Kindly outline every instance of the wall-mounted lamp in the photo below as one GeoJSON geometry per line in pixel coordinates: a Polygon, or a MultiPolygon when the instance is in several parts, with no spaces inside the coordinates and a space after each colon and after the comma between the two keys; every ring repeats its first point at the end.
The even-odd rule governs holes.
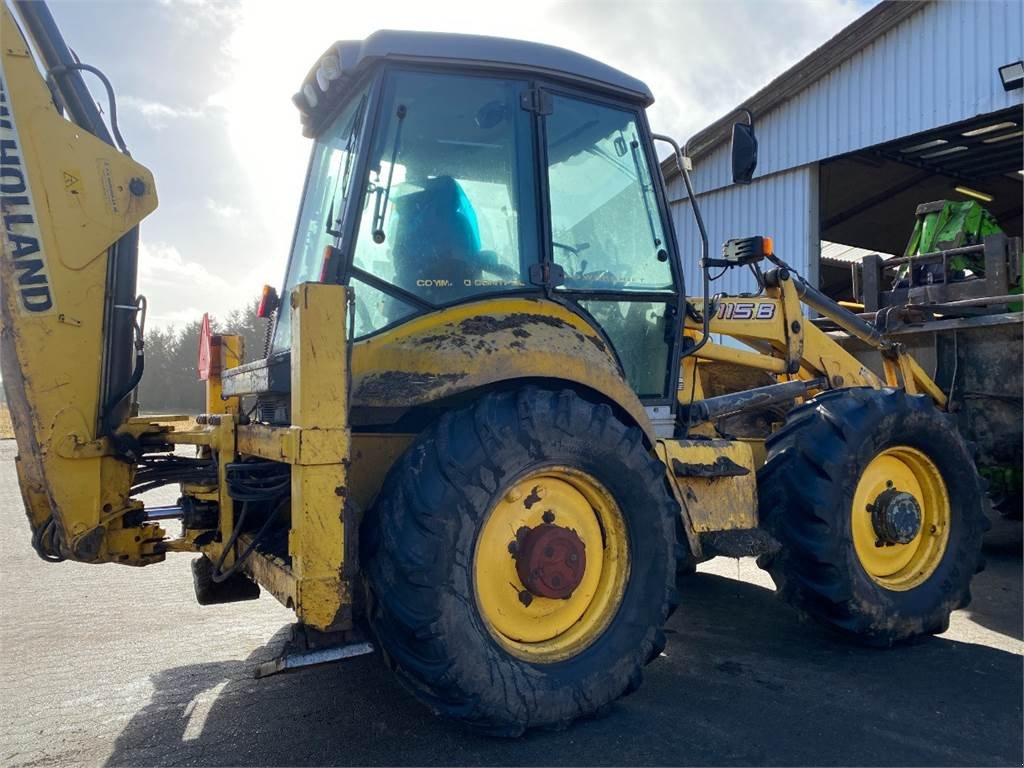
{"type": "Polygon", "coordinates": [[[1005,91],[1010,91],[1024,86],[1024,61],[1017,61],[1017,62],[1005,65],[998,68],[1000,78],[1005,91]]]}

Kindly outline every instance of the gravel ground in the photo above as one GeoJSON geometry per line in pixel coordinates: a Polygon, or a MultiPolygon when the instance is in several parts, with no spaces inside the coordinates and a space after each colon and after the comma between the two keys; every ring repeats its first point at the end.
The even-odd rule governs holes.
{"type": "MultiPolygon", "coordinates": [[[[973,605],[955,615],[947,634],[888,651],[862,650],[801,621],[773,597],[767,577],[751,561],[715,560],[686,582],[683,605],[672,620],[666,656],[649,667],[643,688],[600,719],[581,723],[561,733],[538,732],[514,741],[493,740],[431,716],[396,684],[374,655],[259,681],[250,676],[256,663],[273,657],[284,641],[292,615],[267,596],[256,602],[203,608],[193,601],[188,555],[139,570],[111,565],[45,564],[31,551],[13,466],[14,441],[0,441],[0,504],[2,611],[0,626],[0,763],[6,766],[65,765],[467,764],[510,765],[741,764],[1022,765],[1022,580],[1020,524],[999,524],[990,539],[988,569],[975,580],[973,605]]],[[[171,503],[173,492],[149,499],[150,503],[171,503]]]]}

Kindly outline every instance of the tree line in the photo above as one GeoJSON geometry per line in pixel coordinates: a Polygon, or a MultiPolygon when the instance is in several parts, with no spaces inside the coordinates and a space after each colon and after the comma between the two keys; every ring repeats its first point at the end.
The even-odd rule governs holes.
{"type": "MultiPolygon", "coordinates": [[[[139,407],[142,413],[172,412],[201,413],[205,406],[205,383],[199,380],[197,367],[201,319],[197,319],[181,327],[164,329],[147,329],[145,339],[145,369],[138,392],[139,407]]],[[[268,321],[257,317],[258,299],[242,309],[233,311],[223,320],[211,318],[213,333],[230,333],[242,336],[244,344],[244,362],[263,358],[268,321]]]]}

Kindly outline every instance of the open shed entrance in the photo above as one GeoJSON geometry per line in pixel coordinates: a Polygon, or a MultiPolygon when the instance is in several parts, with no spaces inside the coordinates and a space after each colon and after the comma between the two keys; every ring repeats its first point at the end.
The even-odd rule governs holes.
{"type": "Polygon", "coordinates": [[[918,205],[940,200],[977,200],[991,213],[1007,236],[1022,236],[1022,196],[1024,192],[1024,133],[1021,110],[1015,107],[820,162],[819,167],[821,261],[818,285],[836,300],[855,300],[860,259],[867,253],[902,256],[913,230],[918,205]]]}

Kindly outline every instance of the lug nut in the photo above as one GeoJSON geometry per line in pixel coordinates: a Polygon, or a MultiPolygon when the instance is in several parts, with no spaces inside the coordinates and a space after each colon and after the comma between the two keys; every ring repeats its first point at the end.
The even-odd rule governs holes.
{"type": "Polygon", "coordinates": [[[554,511],[548,510],[543,513],[542,518],[543,522],[550,524],[554,522],[555,518],[554,511]]]}

